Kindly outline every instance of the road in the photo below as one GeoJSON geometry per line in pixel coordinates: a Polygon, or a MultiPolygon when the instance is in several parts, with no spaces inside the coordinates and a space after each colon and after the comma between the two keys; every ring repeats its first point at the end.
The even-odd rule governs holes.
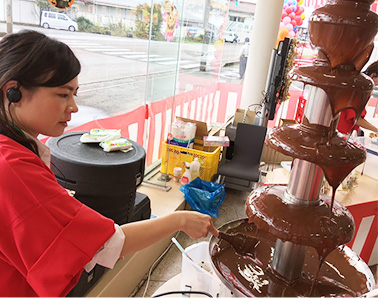
{"type": "MultiPolygon", "coordinates": [[[[77,102],[82,110],[74,117],[73,121],[85,122],[101,117],[118,114],[137,107],[144,103],[158,100],[174,95],[179,85],[176,79],[177,74],[189,74],[197,78],[214,80],[214,73],[212,65],[223,63],[237,62],[241,45],[226,43],[223,47],[222,61],[216,63],[216,50],[213,45],[204,46],[204,44],[151,41],[134,38],[129,38],[79,32],[71,32],[62,30],[46,29],[38,27],[30,27],[26,29],[38,30],[65,43],[70,46],[82,64],[82,69],[79,79],[80,88],[77,102]],[[205,53],[207,64],[206,72],[200,71],[201,53],[205,53]]],[[[237,71],[235,67],[230,69],[224,67],[223,79],[237,80],[237,71]]],[[[14,31],[20,30],[21,26],[15,26],[14,31]]]]}

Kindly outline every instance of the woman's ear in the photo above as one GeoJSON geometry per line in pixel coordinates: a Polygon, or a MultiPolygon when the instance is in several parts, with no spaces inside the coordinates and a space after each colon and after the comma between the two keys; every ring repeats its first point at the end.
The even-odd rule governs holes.
{"type": "Polygon", "coordinates": [[[10,81],[9,81],[3,86],[2,90],[4,98],[5,99],[9,102],[16,103],[20,101],[22,96],[22,94],[20,90],[19,89],[20,85],[17,81],[13,80],[10,81]]]}

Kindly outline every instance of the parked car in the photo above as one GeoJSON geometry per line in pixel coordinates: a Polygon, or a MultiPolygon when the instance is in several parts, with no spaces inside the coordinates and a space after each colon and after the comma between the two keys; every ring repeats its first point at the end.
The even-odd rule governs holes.
{"type": "Polygon", "coordinates": [[[42,11],[41,20],[41,26],[47,29],[50,28],[61,29],[68,30],[73,32],[78,30],[78,24],[67,16],[66,14],[49,11],[42,11]]]}
{"type": "Polygon", "coordinates": [[[227,31],[224,34],[224,41],[226,42],[237,43],[238,41],[238,36],[235,32],[227,31]]]}

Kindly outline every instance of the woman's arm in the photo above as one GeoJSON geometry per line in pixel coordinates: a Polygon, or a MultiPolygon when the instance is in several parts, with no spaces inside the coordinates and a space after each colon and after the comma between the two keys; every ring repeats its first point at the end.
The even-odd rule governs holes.
{"type": "Polygon", "coordinates": [[[357,123],[356,124],[361,127],[365,129],[367,129],[372,131],[376,133],[378,132],[378,128],[376,127],[366,120],[364,118],[360,117],[357,121],[357,123]]]}
{"type": "Polygon", "coordinates": [[[133,253],[147,247],[160,240],[161,240],[178,231],[184,231],[190,238],[195,239],[201,238],[207,236],[209,232],[218,237],[218,232],[214,227],[210,216],[193,211],[177,211],[165,216],[149,220],[140,221],[123,225],[121,227],[125,235],[125,242],[120,257],[133,253]]]}

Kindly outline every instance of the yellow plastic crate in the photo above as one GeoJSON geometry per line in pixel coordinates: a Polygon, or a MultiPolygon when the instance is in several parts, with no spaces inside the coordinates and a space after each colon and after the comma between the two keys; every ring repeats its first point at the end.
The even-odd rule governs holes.
{"type": "Polygon", "coordinates": [[[197,157],[200,163],[200,178],[203,180],[210,181],[213,175],[217,173],[219,160],[220,157],[221,147],[217,147],[213,152],[207,152],[168,144],[164,141],[162,144],[162,154],[161,173],[167,173],[173,176],[173,171],[175,167],[181,167],[184,173],[185,169],[184,162],[188,162],[190,163],[197,157]]]}

